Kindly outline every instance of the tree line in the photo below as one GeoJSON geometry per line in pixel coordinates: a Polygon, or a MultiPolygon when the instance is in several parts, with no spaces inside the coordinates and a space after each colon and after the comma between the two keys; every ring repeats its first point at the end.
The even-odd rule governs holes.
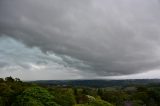
{"type": "Polygon", "coordinates": [[[158,85],[132,85],[124,87],[119,86],[115,87],[94,88],[92,87],[79,87],[73,86],[75,87],[69,86],[70,87],[64,86],[54,86],[40,85],[33,83],[24,82],[22,81],[18,78],[7,77],[5,78],[0,78],[0,106],[160,106],[160,86],[158,85]]]}

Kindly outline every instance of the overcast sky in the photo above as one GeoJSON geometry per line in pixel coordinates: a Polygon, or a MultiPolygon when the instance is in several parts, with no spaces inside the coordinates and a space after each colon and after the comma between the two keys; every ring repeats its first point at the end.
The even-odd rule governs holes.
{"type": "Polygon", "coordinates": [[[129,78],[133,79],[136,78],[160,78],[160,4],[160,0],[0,0],[0,77],[4,77],[9,76],[18,77],[24,80],[51,79],[83,79],[106,78],[118,79],[129,78]]]}

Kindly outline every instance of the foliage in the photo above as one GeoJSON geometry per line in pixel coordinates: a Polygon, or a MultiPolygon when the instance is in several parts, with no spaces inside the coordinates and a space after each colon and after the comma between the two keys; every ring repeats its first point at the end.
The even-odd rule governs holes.
{"type": "Polygon", "coordinates": [[[45,106],[41,103],[42,102],[29,96],[22,96],[24,97],[19,96],[18,95],[17,100],[16,102],[11,105],[14,106],[45,106]]]}
{"type": "Polygon", "coordinates": [[[63,106],[71,106],[75,104],[76,104],[76,102],[73,89],[67,88],[69,89],[65,88],[67,89],[63,89],[57,88],[59,89],[54,89],[54,91],[52,91],[52,94],[55,96],[54,101],[55,101],[59,104],[63,106]]]}
{"type": "Polygon", "coordinates": [[[160,84],[138,85],[122,86],[111,87],[103,88],[85,87],[81,87],[61,86],[45,85],[47,84],[38,85],[35,83],[22,82],[20,79],[16,78],[15,79],[11,77],[8,77],[4,78],[0,78],[0,106],[123,106],[127,105],[136,106],[160,106],[160,84]]]}
{"type": "Polygon", "coordinates": [[[24,106],[28,106],[28,103],[30,104],[29,106],[60,106],[52,100],[55,98],[50,94],[49,93],[46,89],[39,87],[33,87],[26,89],[21,95],[17,97],[17,99],[16,104],[15,102],[13,106],[23,106],[24,103],[26,104],[24,106]]]}
{"type": "Polygon", "coordinates": [[[89,99],[88,103],[76,105],[74,106],[114,106],[108,102],[105,101],[100,99],[95,99],[94,97],[90,96],[87,97],[89,98],[88,101],[89,99]]]}
{"type": "Polygon", "coordinates": [[[109,103],[105,101],[101,100],[95,100],[97,101],[93,101],[88,104],[91,106],[114,106],[109,103]]]}
{"type": "Polygon", "coordinates": [[[0,98],[0,106],[4,106],[4,104],[1,96],[0,98]]]}

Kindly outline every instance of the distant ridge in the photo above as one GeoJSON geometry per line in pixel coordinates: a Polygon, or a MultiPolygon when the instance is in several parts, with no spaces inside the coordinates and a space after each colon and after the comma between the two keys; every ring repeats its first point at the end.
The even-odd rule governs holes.
{"type": "Polygon", "coordinates": [[[43,85],[49,85],[47,86],[51,85],[54,86],[52,85],[59,86],[78,86],[93,87],[104,87],[119,86],[123,86],[136,85],[140,85],[155,84],[160,84],[160,79],[133,79],[117,80],[112,80],[94,79],[90,80],[86,79],[79,79],[75,80],[45,80],[29,81],[32,82],[43,85]]]}

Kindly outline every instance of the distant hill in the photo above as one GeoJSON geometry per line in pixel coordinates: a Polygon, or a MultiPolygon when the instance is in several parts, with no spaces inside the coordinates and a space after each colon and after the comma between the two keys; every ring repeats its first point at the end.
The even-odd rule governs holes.
{"type": "Polygon", "coordinates": [[[95,79],[97,80],[44,80],[30,81],[32,82],[43,85],[48,85],[48,86],[50,85],[55,86],[53,85],[58,86],[79,86],[94,87],[105,87],[120,86],[138,85],[154,84],[160,84],[160,79],[136,79],[120,80],[99,80],[95,79]]]}

